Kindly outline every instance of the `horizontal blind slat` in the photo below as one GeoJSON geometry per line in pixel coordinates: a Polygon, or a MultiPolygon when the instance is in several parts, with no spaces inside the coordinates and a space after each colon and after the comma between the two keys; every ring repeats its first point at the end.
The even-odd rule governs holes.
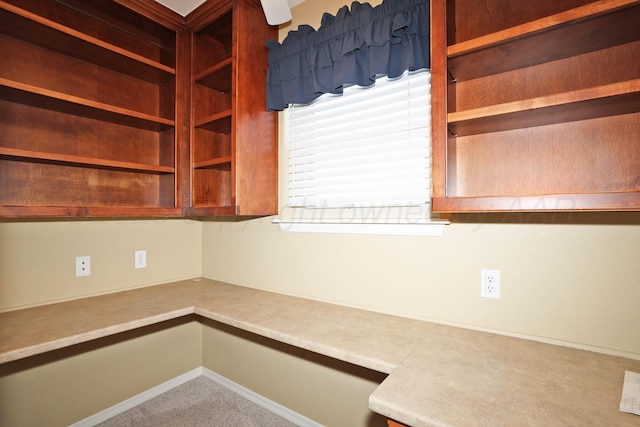
{"type": "Polygon", "coordinates": [[[374,88],[347,87],[342,96],[324,95],[311,105],[291,107],[287,113],[291,124],[288,136],[289,158],[289,206],[323,207],[412,205],[428,203],[430,199],[431,171],[431,140],[430,73],[423,72],[404,76],[398,80],[378,79],[374,88]]]}

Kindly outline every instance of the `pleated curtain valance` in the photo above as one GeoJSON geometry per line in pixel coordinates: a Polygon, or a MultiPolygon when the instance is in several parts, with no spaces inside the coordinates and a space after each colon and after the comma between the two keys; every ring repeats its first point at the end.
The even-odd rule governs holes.
{"type": "Polygon", "coordinates": [[[341,93],[344,85],[370,86],[378,76],[384,75],[392,78],[401,76],[404,71],[430,68],[430,29],[429,0],[386,0],[374,8],[368,3],[353,2],[350,9],[346,6],[342,7],[335,16],[325,12],[318,31],[307,25],[302,25],[290,32],[281,44],[271,39],[267,44],[269,51],[269,65],[267,73],[267,109],[271,111],[283,110],[290,104],[307,104],[325,93],[341,93]]]}

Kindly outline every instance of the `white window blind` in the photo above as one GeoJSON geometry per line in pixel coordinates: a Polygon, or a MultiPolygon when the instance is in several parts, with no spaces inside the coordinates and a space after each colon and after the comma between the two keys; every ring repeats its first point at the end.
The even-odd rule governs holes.
{"type": "Polygon", "coordinates": [[[352,86],[345,89],[343,95],[323,95],[310,105],[289,107],[287,140],[288,154],[288,206],[293,207],[316,208],[335,208],[413,206],[429,204],[431,196],[431,144],[430,71],[422,70],[417,72],[406,73],[398,79],[378,78],[374,86],[367,88],[352,86]]]}

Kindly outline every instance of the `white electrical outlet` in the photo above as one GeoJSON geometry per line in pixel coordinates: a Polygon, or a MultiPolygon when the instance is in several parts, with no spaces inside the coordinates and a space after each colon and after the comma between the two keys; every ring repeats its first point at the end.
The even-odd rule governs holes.
{"type": "Polygon", "coordinates": [[[134,264],[136,269],[142,268],[146,268],[146,250],[142,250],[138,251],[135,251],[135,257],[134,264]]]}
{"type": "Polygon", "coordinates": [[[480,277],[481,291],[481,297],[488,298],[500,299],[501,295],[500,280],[500,270],[492,269],[481,269],[480,277]]]}
{"type": "Polygon", "coordinates": [[[77,257],[76,258],[76,277],[88,276],[91,274],[90,261],[90,256],[79,256],[77,257]]]}

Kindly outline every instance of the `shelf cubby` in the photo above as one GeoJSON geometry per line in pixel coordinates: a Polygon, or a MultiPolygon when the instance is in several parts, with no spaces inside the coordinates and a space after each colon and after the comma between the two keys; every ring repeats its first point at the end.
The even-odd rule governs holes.
{"type": "Polygon", "coordinates": [[[432,44],[433,153],[433,208],[435,212],[606,210],[640,210],[640,141],[636,138],[640,131],[640,40],[640,0],[567,0],[541,3],[489,0],[443,0],[432,2],[433,35],[432,44]]]}
{"type": "Polygon", "coordinates": [[[276,214],[276,162],[277,150],[275,113],[266,111],[265,95],[267,54],[266,41],[276,37],[276,28],[267,25],[260,8],[254,0],[239,0],[218,6],[206,5],[194,14],[194,22],[188,23],[192,29],[192,113],[190,159],[191,199],[186,211],[191,215],[255,216],[276,214]]]}
{"type": "Polygon", "coordinates": [[[0,98],[10,101],[68,114],[100,120],[153,131],[162,131],[174,126],[175,122],[171,120],[90,100],[9,80],[0,78],[0,98]]]}
{"type": "Polygon", "coordinates": [[[196,84],[205,86],[224,94],[229,94],[232,90],[232,64],[231,57],[214,65],[198,74],[194,78],[196,84]]]}
{"type": "Polygon", "coordinates": [[[128,162],[117,161],[111,160],[60,154],[0,147],[0,157],[10,159],[14,159],[45,163],[58,164],[63,164],[69,166],[109,169],[124,171],[138,172],[156,174],[168,174],[175,173],[175,168],[171,167],[128,162]]]}
{"type": "Polygon", "coordinates": [[[636,0],[607,0],[598,1],[529,22],[448,46],[447,51],[447,67],[452,78],[458,81],[463,81],[504,72],[609,48],[615,46],[640,40],[640,31],[633,31],[640,27],[640,7],[636,0]]]}
{"type": "Polygon", "coordinates": [[[525,100],[450,113],[448,115],[449,130],[455,137],[484,133],[501,131],[575,121],[592,119],[605,116],[627,114],[640,111],[640,78],[630,81],[622,82],[525,100]]]}
{"type": "Polygon", "coordinates": [[[0,115],[5,118],[0,135],[0,179],[3,183],[0,193],[0,217],[181,215],[181,199],[177,196],[179,185],[176,101],[177,83],[176,60],[177,32],[131,9],[124,4],[108,0],[81,1],[77,0],[36,1],[32,0],[0,0],[0,43],[3,48],[4,63],[0,68],[0,115]]]}
{"type": "Polygon", "coordinates": [[[0,32],[46,48],[108,68],[155,83],[166,82],[175,76],[175,64],[167,65],[158,61],[97,38],[13,5],[0,1],[0,32]]]}
{"type": "Polygon", "coordinates": [[[209,130],[218,133],[229,135],[231,134],[231,128],[232,114],[231,110],[226,110],[219,113],[200,119],[195,121],[195,127],[209,130]]]}
{"type": "Polygon", "coordinates": [[[277,28],[267,25],[258,0],[208,0],[184,18],[153,0],[0,0],[0,44],[3,56],[0,67],[0,218],[29,217],[248,216],[271,215],[277,212],[277,151],[276,114],[265,110],[265,96],[267,54],[266,41],[277,37],[277,28]]]}

